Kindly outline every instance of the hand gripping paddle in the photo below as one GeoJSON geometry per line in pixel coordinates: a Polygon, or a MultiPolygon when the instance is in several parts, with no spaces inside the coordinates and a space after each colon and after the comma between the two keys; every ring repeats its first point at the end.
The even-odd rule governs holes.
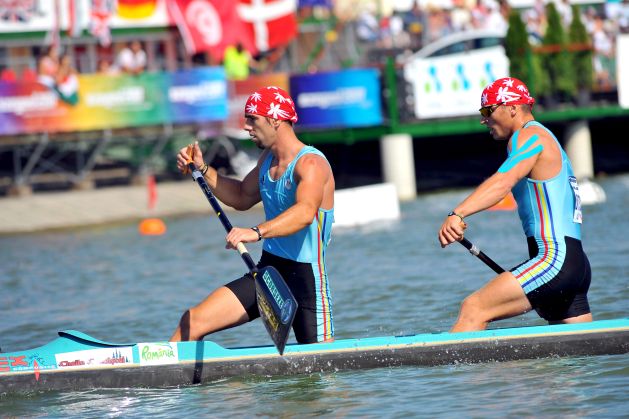
{"type": "MultiPolygon", "coordinates": [[[[248,268],[253,278],[255,284],[257,304],[262,320],[280,355],[282,355],[286,344],[295,315],[298,304],[281,275],[274,267],[270,266],[258,269],[243,243],[238,243],[237,249],[248,268]]],[[[232,230],[232,225],[224,213],[218,201],[215,197],[204,177],[190,159],[187,164],[192,177],[204,193],[228,234],[232,230]]],[[[189,146],[187,152],[192,160],[193,146],[189,146]]]]}

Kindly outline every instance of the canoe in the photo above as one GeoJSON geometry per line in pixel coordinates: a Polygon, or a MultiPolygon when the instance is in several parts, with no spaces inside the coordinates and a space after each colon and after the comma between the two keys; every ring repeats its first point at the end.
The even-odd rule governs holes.
{"type": "Polygon", "coordinates": [[[211,341],[179,342],[155,342],[127,344],[106,342],[77,331],[61,331],[58,338],[38,348],[8,353],[0,353],[0,394],[28,393],[46,390],[80,390],[97,388],[164,387],[198,384],[229,377],[266,376],[305,374],[385,367],[412,366],[430,366],[459,363],[480,363],[542,358],[625,354],[629,352],[629,317],[567,325],[534,326],[461,333],[431,333],[412,335],[339,340],[329,343],[306,345],[288,344],[282,357],[273,346],[225,348],[211,341]]]}

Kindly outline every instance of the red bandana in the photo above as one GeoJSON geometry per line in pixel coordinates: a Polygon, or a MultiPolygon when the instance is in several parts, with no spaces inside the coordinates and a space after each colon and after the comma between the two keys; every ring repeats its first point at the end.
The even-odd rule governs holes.
{"type": "Polygon", "coordinates": [[[510,78],[501,78],[491,83],[483,90],[481,98],[481,107],[484,107],[499,104],[518,105],[525,104],[532,105],[535,103],[535,99],[530,96],[528,89],[522,81],[512,77],[510,78]]]}
{"type": "Polygon", "coordinates": [[[298,119],[293,101],[289,94],[281,88],[273,86],[269,86],[258,90],[249,96],[246,102],[245,109],[245,114],[254,114],[266,117],[269,117],[280,120],[289,120],[296,124],[298,119]]]}

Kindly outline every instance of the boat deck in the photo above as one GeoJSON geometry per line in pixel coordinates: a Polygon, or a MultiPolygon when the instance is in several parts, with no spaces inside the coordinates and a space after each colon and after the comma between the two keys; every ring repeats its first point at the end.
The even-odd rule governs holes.
{"type": "Polygon", "coordinates": [[[430,366],[459,363],[495,362],[541,358],[625,354],[629,352],[629,318],[577,324],[498,329],[465,333],[439,333],[357,339],[346,339],[324,344],[300,345],[287,345],[284,355],[280,356],[273,346],[247,347],[228,349],[210,341],[184,342],[161,342],[122,344],[105,342],[76,331],[59,332],[59,338],[39,348],[0,355],[0,394],[20,393],[47,390],[75,390],[95,388],[162,387],[197,384],[235,376],[267,376],[305,374],[385,367],[410,366],[430,366]]]}

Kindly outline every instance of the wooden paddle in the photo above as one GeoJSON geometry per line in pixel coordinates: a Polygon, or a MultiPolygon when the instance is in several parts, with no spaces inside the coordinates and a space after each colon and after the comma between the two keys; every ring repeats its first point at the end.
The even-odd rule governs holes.
{"type": "Polygon", "coordinates": [[[463,238],[459,243],[469,250],[470,253],[477,257],[482,261],[495,272],[499,274],[504,272],[505,270],[494,261],[485,254],[477,247],[475,245],[465,238],[463,238]]]}
{"type": "MultiPolygon", "coordinates": [[[[282,356],[296,312],[298,304],[292,293],[281,275],[274,267],[270,266],[258,269],[243,243],[237,244],[237,249],[250,272],[254,280],[256,292],[257,305],[263,322],[278,351],[282,356]]],[[[232,230],[232,226],[203,176],[190,159],[187,164],[192,177],[197,183],[207,198],[225,229],[228,233],[232,230]]],[[[188,154],[192,159],[193,147],[188,146],[188,154]]]]}

